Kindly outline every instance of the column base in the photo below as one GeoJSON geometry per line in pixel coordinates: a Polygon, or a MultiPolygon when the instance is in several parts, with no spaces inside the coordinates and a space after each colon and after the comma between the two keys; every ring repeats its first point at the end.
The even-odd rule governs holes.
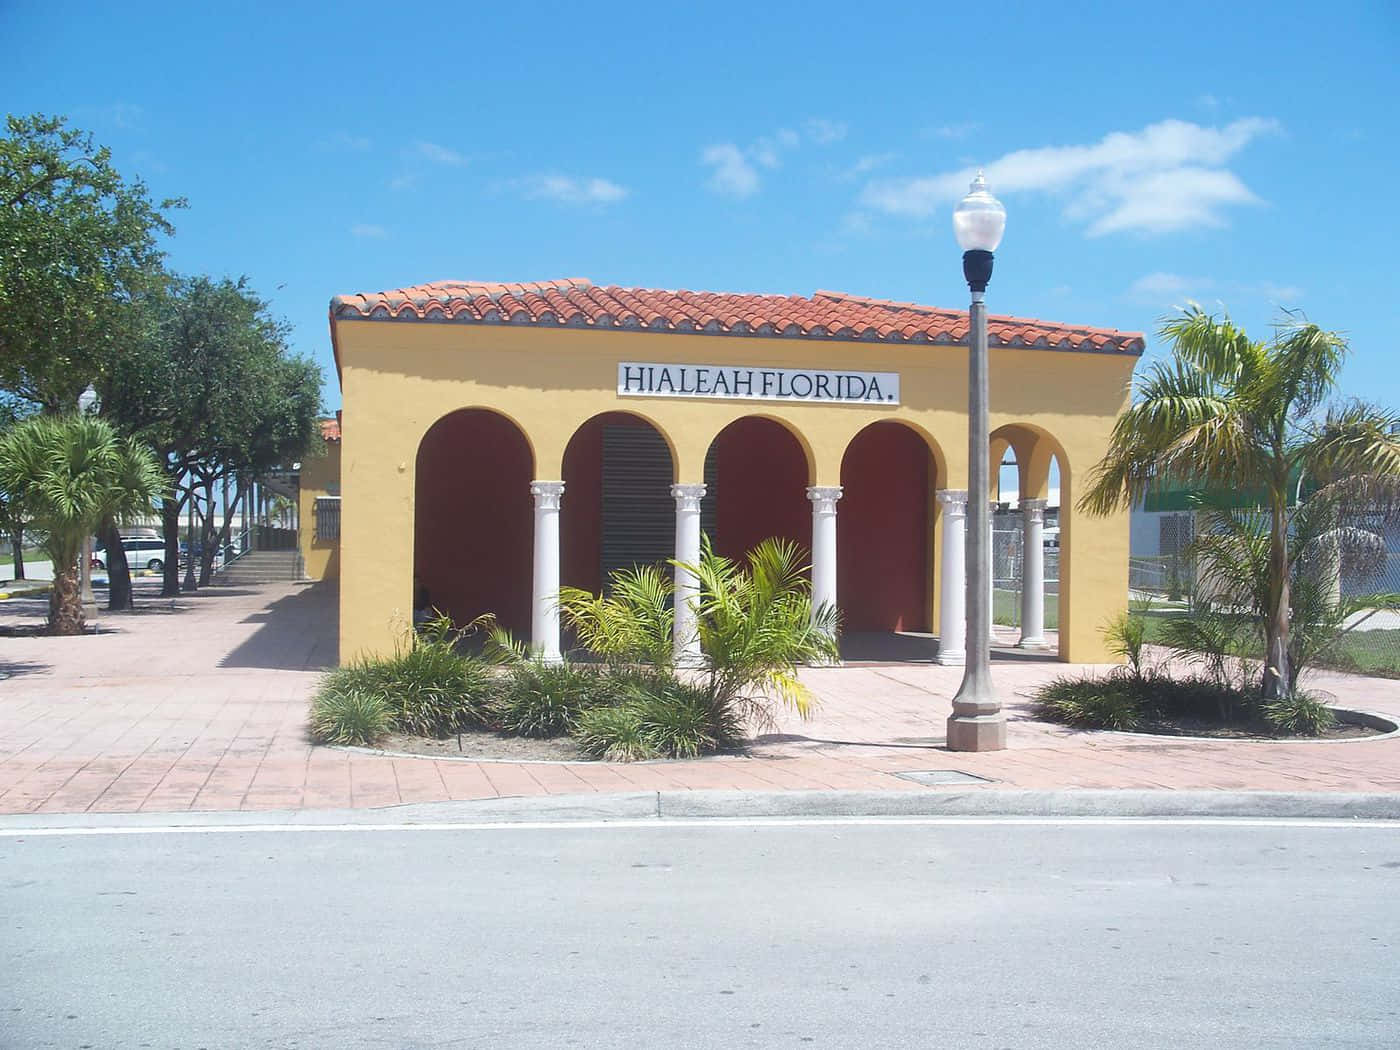
{"type": "Polygon", "coordinates": [[[934,662],[939,665],[948,666],[964,666],[966,662],[966,655],[965,651],[956,651],[945,653],[941,651],[936,654],[934,662]]]}
{"type": "Polygon", "coordinates": [[[1047,640],[1042,636],[1040,637],[1021,638],[1016,644],[1016,648],[1027,649],[1045,649],[1047,646],[1047,640]]]}
{"type": "Polygon", "coordinates": [[[988,715],[951,715],[947,721],[946,734],[947,748],[952,751],[975,752],[1001,750],[1006,749],[1006,725],[1004,713],[988,715]]]}

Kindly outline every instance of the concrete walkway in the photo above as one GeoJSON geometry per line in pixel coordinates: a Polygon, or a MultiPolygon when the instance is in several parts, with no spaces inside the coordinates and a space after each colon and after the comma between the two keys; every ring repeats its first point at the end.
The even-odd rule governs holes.
{"type": "MultiPolygon", "coordinates": [[[[762,791],[829,790],[916,792],[939,790],[898,777],[902,771],[954,771],[988,779],[982,790],[1096,788],[1389,792],[1400,790],[1400,738],[1336,743],[1228,743],[1077,732],[1039,722],[1028,712],[1027,695],[1036,685],[1072,668],[1007,650],[993,667],[1010,715],[1008,751],[981,755],[955,754],[943,749],[943,727],[961,670],[914,663],[815,668],[803,674],[822,699],[818,715],[807,723],[787,716],[745,756],[644,764],[480,762],[385,757],[311,746],[305,735],[306,706],[321,670],[334,661],[335,594],[325,585],[212,588],[171,602],[155,599],[150,585],[138,584],[139,612],[101,617],[99,636],[74,639],[23,637],[0,639],[0,813],[146,812],[355,808],[500,797],[710,789],[762,791]]],[[[1311,683],[1349,706],[1400,716],[1400,682],[1321,673],[1311,683]]],[[[0,625],[36,622],[43,616],[41,600],[0,604],[0,625]]]]}

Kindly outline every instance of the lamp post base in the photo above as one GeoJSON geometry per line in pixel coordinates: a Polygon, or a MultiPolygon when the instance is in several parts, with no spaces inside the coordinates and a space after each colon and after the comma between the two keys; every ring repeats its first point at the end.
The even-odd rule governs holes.
{"type": "Polygon", "coordinates": [[[1006,723],[1004,714],[999,711],[995,714],[979,715],[962,715],[955,713],[948,718],[946,729],[947,748],[952,751],[973,752],[1002,750],[1006,749],[1006,723]]]}

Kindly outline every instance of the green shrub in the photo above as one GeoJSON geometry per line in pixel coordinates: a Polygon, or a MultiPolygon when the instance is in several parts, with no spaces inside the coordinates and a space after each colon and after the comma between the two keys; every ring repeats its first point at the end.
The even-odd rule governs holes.
{"type": "Polygon", "coordinates": [[[310,719],[310,735],[316,743],[346,745],[373,746],[392,728],[392,712],[388,703],[380,693],[351,688],[347,689],[321,690],[313,700],[310,719]]]}
{"type": "Polygon", "coordinates": [[[426,623],[421,632],[389,658],[360,658],[325,675],[317,696],[359,692],[381,696],[391,713],[393,729],[409,734],[441,738],[484,724],[496,684],[491,669],[481,661],[458,653],[455,647],[461,633],[453,629],[449,620],[442,618],[426,623]]]}
{"type": "Polygon", "coordinates": [[[1037,693],[1036,704],[1038,712],[1049,720],[1079,728],[1121,730],[1132,730],[1141,723],[1143,714],[1143,684],[1141,680],[1122,674],[1111,674],[1103,677],[1061,677],[1042,687],[1037,693]]]}
{"type": "Polygon", "coordinates": [[[633,706],[639,717],[642,734],[650,746],[661,755],[677,758],[690,758],[740,746],[744,740],[743,721],[732,706],[714,703],[706,689],[672,678],[652,682],[647,692],[634,700],[633,706]]]}
{"type": "Polygon", "coordinates": [[[1102,632],[1110,652],[1125,659],[1133,678],[1141,678],[1143,673],[1143,651],[1147,630],[1146,620],[1142,617],[1150,610],[1150,603],[1140,611],[1122,611],[1106,624],[1102,632]]]}
{"type": "Polygon", "coordinates": [[[597,708],[582,712],[575,728],[574,737],[581,751],[588,755],[609,761],[635,761],[658,757],[656,751],[643,732],[640,713],[630,705],[597,708]]]}
{"type": "Polygon", "coordinates": [[[1265,704],[1263,710],[1264,720],[1278,732],[1285,735],[1308,736],[1318,736],[1335,724],[1336,719],[1332,711],[1324,702],[1302,691],[1295,691],[1291,695],[1265,704]]]}
{"type": "Polygon", "coordinates": [[[1173,677],[1163,673],[1149,675],[1144,680],[1144,702],[1148,713],[1157,717],[1194,719],[1226,725],[1252,717],[1258,706],[1257,689],[1245,690],[1210,676],[1196,674],[1183,677],[1173,677]]]}
{"type": "Polygon", "coordinates": [[[596,670],[567,663],[549,664],[531,660],[512,665],[493,709],[496,723],[505,731],[527,737],[545,738],[565,735],[574,727],[583,712],[596,705],[600,687],[600,675],[596,670]]]}

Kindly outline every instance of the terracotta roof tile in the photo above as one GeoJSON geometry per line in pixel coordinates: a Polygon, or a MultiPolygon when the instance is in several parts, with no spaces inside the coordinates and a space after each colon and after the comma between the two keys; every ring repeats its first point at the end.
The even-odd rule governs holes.
{"type": "MultiPolygon", "coordinates": [[[[819,290],[809,297],[595,286],[581,277],[554,281],[517,283],[445,281],[382,292],[336,296],[331,302],[332,320],[390,320],[603,328],[686,333],[735,334],[826,340],[951,344],[965,342],[969,330],[965,311],[819,290]]],[[[990,345],[1141,353],[1146,346],[1142,333],[1017,317],[990,316],[988,325],[990,345]]]]}

